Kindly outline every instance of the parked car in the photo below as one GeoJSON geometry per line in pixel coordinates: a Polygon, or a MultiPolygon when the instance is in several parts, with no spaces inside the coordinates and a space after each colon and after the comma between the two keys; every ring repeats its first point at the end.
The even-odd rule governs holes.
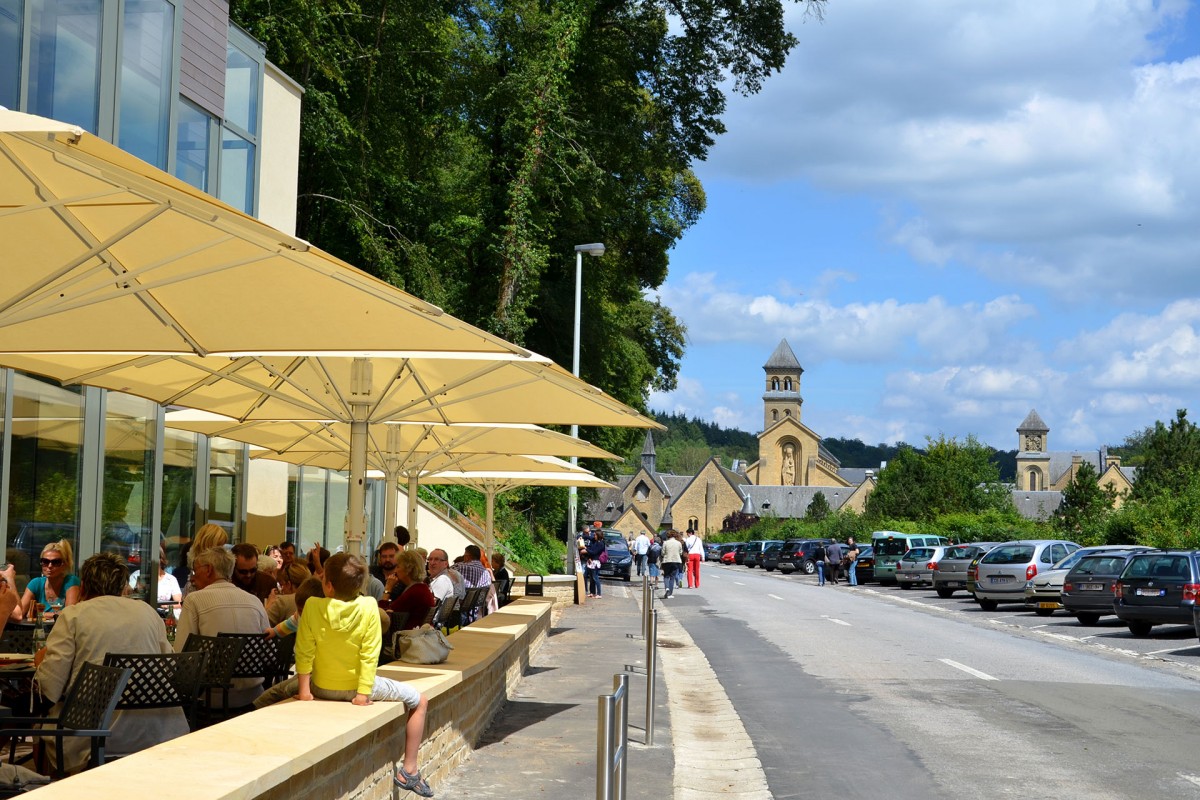
{"type": "Polygon", "coordinates": [[[722,543],[704,543],[705,555],[705,561],[720,561],[722,543]]]}
{"type": "Polygon", "coordinates": [[[1051,616],[1055,610],[1063,608],[1062,599],[1062,590],[1066,576],[1075,565],[1086,555],[1108,551],[1128,551],[1129,547],[1122,545],[1102,545],[1090,547],[1080,548],[1055,565],[1048,571],[1040,572],[1027,582],[1025,589],[1025,602],[1027,609],[1032,610],[1039,616],[1051,616]]]}
{"type": "Polygon", "coordinates": [[[991,550],[982,557],[974,569],[975,599],[983,610],[990,611],[995,610],[999,603],[1024,603],[1024,588],[1026,583],[1037,575],[1040,570],[1047,570],[1080,547],[1077,543],[1060,540],[1021,540],[1004,543],[991,550]]]}
{"type": "Polygon", "coordinates": [[[600,567],[600,577],[607,577],[620,578],[625,581],[630,581],[633,568],[633,556],[623,534],[614,530],[602,529],[605,537],[607,558],[607,562],[600,567]]]}
{"type": "Polygon", "coordinates": [[[737,553],[745,548],[743,542],[723,544],[721,547],[720,562],[724,564],[734,564],[737,553]]]}
{"type": "Polygon", "coordinates": [[[1105,551],[1085,556],[1070,569],[1064,580],[1061,596],[1061,601],[1065,610],[1075,615],[1080,624],[1086,626],[1096,625],[1101,616],[1111,615],[1115,613],[1113,604],[1115,584],[1129,559],[1137,552],[1144,552],[1145,548],[1131,548],[1124,551],[1105,551]]]}
{"type": "Polygon", "coordinates": [[[875,560],[873,545],[859,546],[859,555],[856,560],[856,581],[861,584],[873,581],[875,578],[874,574],[875,560]]]}
{"type": "Polygon", "coordinates": [[[752,568],[758,566],[763,552],[768,545],[779,540],[753,540],[748,542],[747,541],[742,563],[744,566],[752,568]]]}
{"type": "Polygon", "coordinates": [[[1200,588],[1200,552],[1184,550],[1153,550],[1134,554],[1127,562],[1114,587],[1114,611],[1134,636],[1147,636],[1154,625],[1169,624],[1194,624],[1194,609],[1200,588]]]}
{"type": "Polygon", "coordinates": [[[938,562],[938,568],[933,579],[933,585],[939,597],[950,598],[958,590],[966,589],[973,594],[973,590],[968,585],[970,570],[982,555],[997,546],[999,542],[975,542],[950,546],[938,562]]]}
{"type": "Polygon", "coordinates": [[[767,571],[774,571],[778,565],[779,556],[785,543],[784,541],[775,541],[767,544],[758,560],[761,567],[767,571]]]}
{"type": "Polygon", "coordinates": [[[812,554],[818,547],[830,543],[832,539],[793,539],[785,541],[778,554],[778,566],[781,572],[788,574],[797,571],[813,575],[816,571],[816,564],[812,554]]]}
{"type": "Polygon", "coordinates": [[[906,552],[896,563],[895,570],[895,575],[897,582],[901,589],[909,589],[914,586],[925,585],[932,586],[934,577],[939,569],[938,563],[949,547],[943,546],[934,547],[915,547],[906,552]]]}

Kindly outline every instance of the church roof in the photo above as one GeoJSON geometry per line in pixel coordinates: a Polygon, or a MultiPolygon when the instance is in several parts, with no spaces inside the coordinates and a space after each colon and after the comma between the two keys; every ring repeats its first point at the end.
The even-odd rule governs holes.
{"type": "Polygon", "coordinates": [[[642,456],[655,455],[655,448],[652,431],[648,429],[645,435],[643,449],[641,453],[642,456]]]}
{"type": "Polygon", "coordinates": [[[746,485],[741,487],[744,494],[750,498],[754,513],[762,518],[768,516],[784,519],[795,519],[804,517],[816,493],[823,493],[831,509],[837,511],[853,492],[854,488],[819,486],[768,486],[746,485]]]}
{"type": "Polygon", "coordinates": [[[1027,519],[1044,521],[1050,518],[1062,503],[1064,493],[1057,491],[1025,491],[1013,490],[1012,495],[1013,503],[1020,515],[1027,519]]]}
{"type": "Polygon", "coordinates": [[[801,372],[804,371],[794,353],[785,339],[780,342],[764,366],[764,370],[797,370],[801,372]]]}
{"type": "Polygon", "coordinates": [[[1016,429],[1018,433],[1030,432],[1047,433],[1049,429],[1036,410],[1032,409],[1024,420],[1016,429]]]}

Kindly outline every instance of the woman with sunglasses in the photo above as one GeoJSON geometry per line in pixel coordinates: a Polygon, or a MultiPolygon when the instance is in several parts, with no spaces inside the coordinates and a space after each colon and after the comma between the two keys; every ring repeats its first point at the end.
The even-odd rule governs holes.
{"type": "Polygon", "coordinates": [[[31,580],[27,586],[21,600],[20,610],[22,619],[34,619],[35,603],[41,604],[48,619],[52,618],[65,607],[79,602],[81,590],[80,580],[72,571],[72,551],[70,543],[66,539],[48,543],[43,549],[40,560],[42,575],[31,580]]]}

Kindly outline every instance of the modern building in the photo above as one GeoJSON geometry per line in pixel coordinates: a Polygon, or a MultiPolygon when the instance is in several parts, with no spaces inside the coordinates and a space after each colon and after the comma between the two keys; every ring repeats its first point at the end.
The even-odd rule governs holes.
{"type": "MultiPolygon", "coordinates": [[[[75,124],[285,232],[294,234],[302,88],[265,59],[264,47],[230,21],[228,2],[221,0],[0,0],[0,106],[75,124]]],[[[246,445],[165,428],[163,407],[138,397],[91,388],[61,386],[14,370],[0,370],[0,521],[9,559],[28,577],[46,541],[65,537],[73,542],[77,562],[102,549],[118,550],[143,563],[157,561],[156,531],[171,563],[179,559],[197,526],[212,521],[229,529],[231,541],[323,543],[331,548],[343,542],[348,484],[345,474],[251,458],[246,445]]],[[[384,502],[378,484],[368,493],[372,538],[378,538],[384,502]]]]}

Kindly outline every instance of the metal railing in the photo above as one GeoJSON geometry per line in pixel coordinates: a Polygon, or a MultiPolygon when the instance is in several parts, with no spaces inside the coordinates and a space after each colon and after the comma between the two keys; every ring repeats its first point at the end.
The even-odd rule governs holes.
{"type": "Polygon", "coordinates": [[[624,673],[614,674],[614,692],[610,695],[602,695],[598,697],[597,760],[596,800],[626,800],[626,759],[628,751],[628,675],[624,673]]]}

